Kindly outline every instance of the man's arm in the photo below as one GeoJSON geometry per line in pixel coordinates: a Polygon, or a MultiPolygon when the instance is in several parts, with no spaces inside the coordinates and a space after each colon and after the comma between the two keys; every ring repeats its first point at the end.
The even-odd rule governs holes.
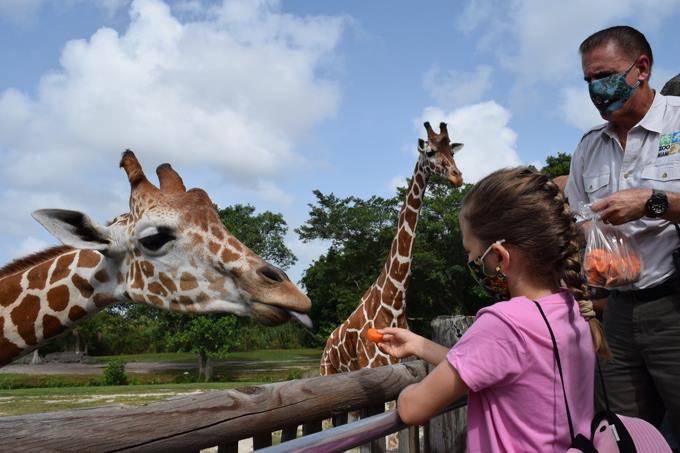
{"type": "MultiPolygon", "coordinates": [[[[652,194],[652,189],[646,188],[636,188],[632,189],[626,189],[612,194],[592,204],[593,211],[599,213],[603,222],[618,225],[642,218],[647,214],[646,209],[646,204],[652,194]]],[[[665,213],[660,218],[667,220],[674,223],[680,223],[680,194],[671,192],[666,192],[668,200],[668,208],[665,213]]]]}

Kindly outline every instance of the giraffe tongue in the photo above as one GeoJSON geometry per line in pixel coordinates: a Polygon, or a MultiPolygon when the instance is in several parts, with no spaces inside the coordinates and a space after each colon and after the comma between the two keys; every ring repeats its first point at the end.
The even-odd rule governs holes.
{"type": "Polygon", "coordinates": [[[312,330],[313,326],[313,325],[311,320],[308,315],[294,311],[290,310],[286,310],[287,312],[299,322],[306,327],[312,330]]]}

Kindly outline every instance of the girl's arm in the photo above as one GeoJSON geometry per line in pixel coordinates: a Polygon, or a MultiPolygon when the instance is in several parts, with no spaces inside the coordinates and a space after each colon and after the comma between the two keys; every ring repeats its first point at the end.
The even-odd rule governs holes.
{"type": "Polygon", "coordinates": [[[447,406],[467,394],[468,388],[457,371],[447,360],[442,360],[436,368],[421,381],[406,387],[399,395],[397,409],[401,420],[408,425],[421,425],[447,406]]]}
{"type": "Polygon", "coordinates": [[[437,365],[445,359],[448,349],[445,347],[405,329],[388,327],[378,330],[383,336],[378,345],[380,349],[394,357],[401,358],[414,355],[428,362],[433,365],[437,365]]]}

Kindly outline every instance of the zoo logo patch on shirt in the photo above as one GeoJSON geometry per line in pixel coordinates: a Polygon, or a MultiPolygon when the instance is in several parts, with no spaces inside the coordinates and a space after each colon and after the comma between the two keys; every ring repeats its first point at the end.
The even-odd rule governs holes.
{"type": "Polygon", "coordinates": [[[660,135],[660,138],[658,151],[657,158],[665,157],[676,154],[680,154],[680,131],[660,135]]]}

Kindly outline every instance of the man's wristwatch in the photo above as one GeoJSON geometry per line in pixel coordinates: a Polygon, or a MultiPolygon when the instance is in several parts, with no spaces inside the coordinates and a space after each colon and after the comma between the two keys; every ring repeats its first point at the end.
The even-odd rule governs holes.
{"type": "Polygon", "coordinates": [[[659,218],[663,216],[666,212],[668,208],[668,200],[667,196],[665,192],[653,189],[652,194],[646,203],[646,216],[652,218],[659,218]]]}

